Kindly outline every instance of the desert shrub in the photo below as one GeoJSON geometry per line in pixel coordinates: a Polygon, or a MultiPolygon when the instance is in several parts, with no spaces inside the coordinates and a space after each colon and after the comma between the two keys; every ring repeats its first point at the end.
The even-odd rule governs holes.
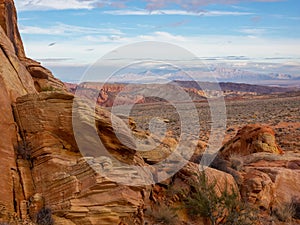
{"type": "Polygon", "coordinates": [[[54,223],[54,219],[53,221],[51,209],[47,208],[42,208],[37,214],[37,216],[36,221],[38,225],[53,225],[54,223]]]}
{"type": "Polygon", "coordinates": [[[30,160],[31,158],[31,149],[30,145],[26,142],[19,142],[16,148],[17,152],[18,155],[23,159],[30,160]]]}
{"type": "Polygon", "coordinates": [[[284,203],[278,204],[278,206],[273,210],[273,214],[277,217],[277,219],[283,222],[287,222],[291,221],[294,216],[296,212],[294,203],[292,202],[288,203],[284,203]]]}
{"type": "Polygon", "coordinates": [[[152,209],[147,209],[146,214],[146,215],[150,217],[157,223],[159,223],[167,225],[176,224],[177,220],[177,216],[174,209],[170,208],[163,204],[155,204],[152,209]]]}
{"type": "Polygon", "coordinates": [[[184,201],[184,205],[190,217],[204,217],[209,219],[212,225],[218,224],[229,225],[248,225],[252,224],[255,216],[254,209],[250,207],[239,198],[239,194],[232,188],[229,190],[227,182],[224,190],[220,195],[216,191],[216,180],[209,183],[205,172],[200,173],[202,174],[195,176],[198,178],[195,180],[190,182],[191,190],[184,201]]]}

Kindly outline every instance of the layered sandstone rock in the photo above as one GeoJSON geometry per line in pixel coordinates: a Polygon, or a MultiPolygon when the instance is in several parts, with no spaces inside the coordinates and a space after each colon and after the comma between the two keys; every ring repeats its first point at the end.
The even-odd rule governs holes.
{"type": "Polygon", "coordinates": [[[63,83],[59,79],[55,78],[51,71],[42,66],[41,63],[38,62],[34,60],[28,58],[24,58],[23,60],[22,58],[22,62],[26,67],[28,71],[31,75],[32,76],[34,81],[34,85],[37,91],[39,92],[47,90],[66,90],[66,89],[63,83]]]}
{"type": "Polygon", "coordinates": [[[13,0],[0,0],[0,26],[3,30],[6,37],[7,36],[10,41],[10,43],[5,43],[3,48],[10,48],[11,52],[11,44],[13,48],[13,52],[17,58],[21,61],[33,78],[36,90],[40,92],[41,90],[52,88],[65,90],[65,86],[60,80],[56,79],[50,71],[42,66],[40,63],[26,57],[26,56],[20,34],[18,29],[17,20],[17,15],[13,0]]]}
{"type": "Polygon", "coordinates": [[[137,220],[136,224],[141,224],[141,213],[143,206],[142,188],[136,188],[118,184],[114,180],[122,182],[122,179],[130,179],[134,182],[141,183],[138,179],[152,179],[152,174],[142,178],[128,167],[116,164],[107,153],[128,164],[136,164],[142,166],[143,162],[140,158],[135,156],[135,151],[127,147],[132,143],[129,130],[125,125],[122,129],[123,121],[115,117],[115,124],[120,124],[116,131],[127,140],[127,145],[122,145],[115,135],[111,135],[112,131],[111,116],[109,112],[101,109],[97,109],[97,115],[93,117],[96,122],[96,127],[99,131],[99,137],[104,145],[99,146],[97,140],[93,140],[89,134],[93,128],[89,122],[90,108],[82,102],[73,103],[74,95],[62,92],[44,92],[37,95],[28,95],[18,99],[15,108],[21,128],[24,132],[25,139],[31,149],[32,175],[33,184],[37,193],[43,193],[46,202],[53,210],[62,222],[71,221],[76,224],[118,224],[124,219],[132,216],[137,220]],[[77,114],[81,119],[79,125],[80,141],[86,148],[80,153],[73,133],[72,116],[72,107],[78,107],[86,110],[77,114]],[[110,152],[105,153],[104,148],[110,152]],[[87,156],[82,159],[82,155],[87,156]]]}
{"type": "Polygon", "coordinates": [[[300,169],[290,165],[295,165],[295,162],[298,162],[299,155],[295,153],[289,153],[288,155],[280,156],[273,155],[269,153],[257,153],[249,157],[244,159],[244,180],[241,191],[242,196],[247,199],[247,201],[251,202],[265,209],[273,210],[284,204],[290,204],[294,201],[299,201],[300,191],[299,187],[300,183],[300,169]]]}
{"type": "MultiPolygon", "coordinates": [[[[283,212],[283,207],[286,205],[292,205],[299,201],[300,192],[299,185],[300,174],[299,165],[299,154],[291,152],[288,152],[284,154],[275,141],[275,133],[270,127],[258,125],[247,125],[238,131],[237,135],[226,143],[222,148],[219,157],[222,157],[227,166],[232,170],[232,165],[236,164],[235,160],[239,161],[239,173],[242,178],[239,183],[240,185],[240,193],[244,200],[260,208],[260,209],[273,214],[279,211],[283,212]]],[[[221,169],[222,165],[216,165],[221,169]]]]}
{"type": "MultiPolygon", "coordinates": [[[[156,184],[152,189],[149,198],[153,201],[146,201],[147,206],[152,206],[163,204],[167,205],[171,209],[176,209],[177,221],[176,225],[186,224],[197,225],[204,225],[211,224],[207,218],[203,218],[195,217],[191,218],[188,214],[189,214],[183,205],[183,201],[188,193],[193,192],[190,184],[198,182],[198,177],[200,174],[199,165],[191,162],[189,162],[173,177],[162,183],[156,184]]],[[[234,190],[238,193],[238,188],[233,177],[226,173],[210,168],[206,168],[204,172],[209,184],[216,182],[215,189],[216,194],[220,195],[223,191],[234,190]]],[[[146,221],[150,224],[156,224],[156,222],[151,220],[151,218],[146,217],[146,221]]],[[[147,215],[147,211],[144,213],[147,215]]]]}
{"type": "MultiPolygon", "coordinates": [[[[16,162],[16,156],[15,152],[19,149],[19,143],[22,143],[22,135],[18,132],[19,128],[16,119],[16,115],[13,114],[12,105],[18,97],[31,93],[36,93],[36,90],[33,79],[30,73],[24,65],[25,55],[23,46],[18,29],[16,12],[13,0],[1,0],[0,3],[0,83],[0,117],[1,119],[0,128],[2,132],[0,139],[0,170],[2,171],[0,187],[1,193],[0,204],[4,205],[7,210],[13,210],[19,212],[22,202],[28,196],[24,195],[23,188],[21,184],[21,179],[19,174],[23,172],[24,163],[20,162],[17,163],[21,166],[18,169],[16,162]]],[[[63,87],[62,83],[60,81],[60,87],[63,87]]],[[[30,192],[28,187],[26,193],[30,192]]]]}
{"type": "Polygon", "coordinates": [[[1,193],[0,204],[4,204],[8,209],[12,210],[14,207],[13,201],[14,190],[17,189],[18,184],[13,182],[18,180],[18,174],[15,157],[15,147],[17,146],[18,136],[18,129],[12,111],[12,104],[16,99],[18,97],[28,93],[35,93],[35,89],[33,85],[33,81],[30,75],[22,63],[21,63],[16,54],[15,49],[2,28],[0,26],[0,105],[0,116],[1,120],[0,127],[1,131],[0,144],[0,169],[2,172],[0,187],[1,193]]]}
{"type": "Polygon", "coordinates": [[[25,58],[25,53],[23,45],[17,24],[17,15],[13,0],[1,0],[0,3],[0,25],[3,29],[7,36],[10,40],[14,46],[14,50],[19,58],[25,58]]]}
{"type": "Polygon", "coordinates": [[[253,153],[262,152],[272,153],[277,154],[282,154],[283,152],[279,147],[276,142],[275,133],[273,129],[267,126],[258,125],[254,124],[252,125],[248,125],[239,130],[236,136],[225,144],[220,150],[223,157],[228,159],[230,155],[235,155],[233,154],[242,155],[249,155],[253,153]]]}

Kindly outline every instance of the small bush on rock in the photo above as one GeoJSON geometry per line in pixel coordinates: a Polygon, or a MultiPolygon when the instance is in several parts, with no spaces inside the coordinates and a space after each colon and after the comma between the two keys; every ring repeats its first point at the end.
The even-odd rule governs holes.
{"type": "Polygon", "coordinates": [[[209,219],[212,225],[220,224],[227,225],[252,225],[255,220],[255,210],[240,200],[238,193],[232,188],[228,191],[228,184],[225,185],[225,189],[220,195],[216,191],[216,186],[217,182],[214,180],[213,182],[209,182],[204,171],[199,175],[197,175],[197,181],[190,181],[191,190],[187,197],[184,201],[184,206],[191,217],[204,217],[209,219]]]}
{"type": "Polygon", "coordinates": [[[52,214],[51,209],[47,208],[43,208],[38,212],[37,217],[37,224],[40,225],[54,225],[54,221],[52,217],[52,214]]]}
{"type": "Polygon", "coordinates": [[[146,212],[148,216],[152,218],[156,223],[167,225],[172,225],[176,224],[177,220],[177,217],[174,210],[171,208],[163,204],[155,204],[152,209],[148,209],[146,212]]]}

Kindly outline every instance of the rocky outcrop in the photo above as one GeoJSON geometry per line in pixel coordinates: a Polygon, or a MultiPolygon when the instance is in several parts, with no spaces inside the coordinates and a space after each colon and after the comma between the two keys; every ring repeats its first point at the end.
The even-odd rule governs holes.
{"type": "MultiPolygon", "coordinates": [[[[162,183],[156,184],[152,189],[149,197],[152,201],[146,201],[148,207],[150,206],[156,210],[163,210],[163,207],[159,206],[165,204],[169,210],[176,209],[177,222],[176,225],[187,224],[196,225],[206,225],[211,223],[205,218],[197,217],[190,217],[189,214],[183,205],[183,201],[187,198],[188,195],[194,191],[191,187],[191,183],[196,184],[199,180],[199,176],[201,176],[201,172],[199,170],[199,165],[191,162],[189,162],[174,176],[166,181],[162,183]],[[158,209],[155,208],[158,204],[158,209]]],[[[213,183],[217,184],[214,187],[216,195],[218,196],[225,191],[232,190],[236,191],[238,194],[238,188],[232,176],[228,174],[221,171],[210,168],[206,168],[204,172],[206,177],[209,184],[213,183]]],[[[157,224],[157,221],[152,221],[150,216],[150,218],[146,216],[145,221],[149,224],[157,224]]],[[[145,211],[145,215],[148,215],[149,208],[145,211]]]]}
{"type": "Polygon", "coordinates": [[[222,156],[227,159],[232,155],[236,154],[237,155],[249,155],[253,153],[262,152],[272,153],[277,154],[283,154],[283,151],[279,147],[276,142],[275,133],[273,129],[267,126],[258,125],[254,124],[252,125],[247,125],[240,130],[238,132],[236,136],[225,144],[220,150],[222,156]]]}
{"type": "Polygon", "coordinates": [[[25,58],[25,53],[23,45],[17,24],[17,15],[13,0],[0,0],[0,25],[3,29],[6,34],[6,35],[10,40],[14,47],[14,50],[18,58],[23,59],[21,58],[25,58]]]}
{"type": "MultiPolygon", "coordinates": [[[[147,103],[151,103],[160,102],[166,100],[154,96],[158,89],[165,90],[163,89],[169,88],[169,90],[173,90],[174,86],[178,88],[174,82],[174,84],[170,83],[170,86],[166,86],[157,88],[154,84],[152,88],[144,84],[109,83],[98,83],[82,82],[79,86],[74,84],[65,83],[69,91],[75,94],[78,89],[80,90],[80,95],[89,99],[96,101],[98,105],[106,107],[110,107],[118,105],[125,105],[147,103]],[[153,87],[153,96],[146,96],[143,94],[148,93],[141,90],[146,89],[151,90],[153,87]]],[[[206,99],[204,91],[198,90],[194,88],[182,88],[193,100],[197,101],[206,99]]]]}
{"type": "Polygon", "coordinates": [[[214,167],[231,174],[234,168],[235,172],[233,175],[238,172],[240,178],[238,182],[242,198],[247,202],[257,207],[263,211],[267,212],[282,220],[282,214],[292,213],[288,206],[297,209],[297,204],[299,204],[300,189],[299,188],[300,171],[299,162],[299,153],[287,152],[284,154],[275,141],[275,131],[269,127],[260,125],[247,125],[238,131],[237,135],[226,143],[222,148],[217,159],[213,163],[214,167]]]}
{"type": "Polygon", "coordinates": [[[6,37],[7,36],[11,43],[5,43],[3,49],[12,44],[13,48],[13,52],[17,58],[21,61],[33,78],[36,90],[39,92],[43,90],[51,88],[56,89],[65,90],[65,86],[60,80],[56,79],[50,71],[42,66],[40,63],[26,57],[26,56],[20,34],[18,29],[17,20],[17,15],[13,0],[0,0],[0,26],[3,30],[6,37]]]}
{"type": "MultiPolygon", "coordinates": [[[[23,131],[26,142],[30,147],[32,168],[32,181],[36,193],[43,193],[46,203],[60,219],[61,224],[71,220],[74,224],[118,224],[124,219],[133,216],[137,222],[131,224],[142,224],[137,220],[142,220],[140,214],[143,208],[143,199],[142,192],[144,188],[137,188],[120,185],[112,180],[130,176],[130,169],[123,166],[119,166],[110,171],[112,161],[105,154],[101,146],[86,133],[91,129],[86,127],[87,119],[90,114],[89,109],[83,102],[78,103],[81,109],[86,107],[86,111],[76,115],[82,118],[83,123],[79,130],[85,133],[81,141],[86,148],[80,154],[73,132],[72,117],[73,95],[60,92],[44,92],[37,95],[27,95],[18,99],[14,110],[18,116],[20,126],[23,131]]],[[[97,127],[102,131],[98,133],[103,143],[113,156],[128,164],[138,164],[143,163],[142,159],[136,156],[134,150],[122,145],[115,135],[111,135],[112,125],[110,121],[110,112],[98,108],[97,117],[93,117],[96,121],[97,127]]],[[[124,137],[129,145],[131,141],[130,132],[127,127],[118,127],[118,133],[124,137]]],[[[144,179],[134,173],[131,173],[132,179],[144,179]]],[[[114,118],[119,121],[119,125],[124,124],[120,119],[114,118]]]]}
{"type": "Polygon", "coordinates": [[[111,107],[114,105],[125,105],[143,103],[145,102],[145,98],[143,95],[134,93],[140,87],[136,85],[130,85],[119,83],[121,84],[113,84],[95,83],[85,82],[79,85],[70,84],[66,83],[68,90],[74,94],[80,95],[82,97],[95,101],[98,105],[106,107],[111,107]],[[81,90],[79,91],[76,93],[77,90],[81,90]],[[115,101],[116,99],[117,97],[117,101],[115,101]]]}
{"type": "Polygon", "coordinates": [[[0,105],[0,116],[1,120],[0,127],[1,131],[0,144],[0,169],[2,172],[0,187],[1,193],[0,204],[4,204],[6,208],[11,210],[14,209],[13,199],[17,188],[18,173],[16,165],[15,148],[20,137],[18,135],[18,129],[12,111],[12,104],[16,99],[16,98],[28,93],[34,93],[36,92],[33,85],[33,81],[30,75],[24,66],[17,57],[13,45],[5,34],[4,30],[0,26],[0,105]]]}
{"type": "Polygon", "coordinates": [[[299,155],[295,153],[289,153],[283,156],[275,156],[269,153],[257,153],[249,157],[244,159],[244,182],[242,186],[241,193],[247,200],[265,209],[271,210],[275,210],[285,204],[291,204],[296,201],[299,201],[300,191],[299,187],[300,183],[300,169],[290,165],[295,165],[295,162],[298,162],[299,155]]]}
{"type": "Polygon", "coordinates": [[[31,75],[34,81],[34,85],[36,89],[38,92],[50,90],[66,90],[66,88],[63,83],[59,79],[55,78],[51,71],[42,66],[41,63],[38,62],[34,60],[28,58],[24,58],[23,60],[22,58],[22,62],[25,66],[27,70],[31,75]]]}

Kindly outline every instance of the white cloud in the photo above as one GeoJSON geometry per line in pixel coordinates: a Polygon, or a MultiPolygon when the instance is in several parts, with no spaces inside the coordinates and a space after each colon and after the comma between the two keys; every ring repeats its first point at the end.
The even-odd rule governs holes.
{"type": "MultiPolygon", "coordinates": [[[[159,31],[157,31],[150,35],[141,35],[137,37],[138,41],[157,41],[157,40],[165,42],[183,42],[188,40],[184,37],[180,35],[174,35],[167,32],[159,31]]],[[[134,39],[136,39],[135,37],[134,39]]]]}
{"type": "MultiPolygon", "coordinates": [[[[281,64],[295,62],[299,63],[300,54],[298,50],[300,47],[300,40],[284,38],[286,39],[262,38],[258,37],[254,39],[246,36],[216,36],[208,35],[188,37],[184,37],[162,31],[158,31],[145,35],[141,35],[129,37],[127,36],[121,37],[117,40],[111,40],[109,36],[101,35],[89,35],[57,42],[56,44],[50,47],[48,46],[51,39],[38,41],[30,40],[24,43],[26,50],[28,56],[35,59],[40,59],[47,66],[51,68],[69,68],[63,70],[57,71],[58,75],[62,76],[66,75],[67,79],[73,79],[74,69],[78,67],[85,68],[98,60],[106,54],[110,52],[117,52],[118,47],[142,41],[160,41],[174,44],[186,49],[195,55],[202,58],[204,62],[208,62],[204,58],[217,58],[212,63],[218,63],[226,61],[227,56],[244,56],[243,60],[227,60],[228,65],[238,67],[238,63],[243,63],[245,68],[250,61],[253,69],[256,61],[262,62],[266,61],[277,62],[281,64]],[[267,58],[274,57],[280,58],[280,60],[272,59],[267,58]],[[58,58],[65,60],[56,60],[58,58]],[[46,59],[44,62],[42,59],[46,59]]],[[[300,75],[298,72],[299,67],[292,68],[289,63],[285,68],[285,73],[291,72],[291,74],[300,75]]],[[[181,60],[178,65],[192,63],[181,60]]],[[[143,54],[147,57],[150,53],[146,51],[143,54]]],[[[84,69],[77,69],[82,74],[84,69]]],[[[261,63],[256,67],[261,69],[261,63]]],[[[178,62],[174,62],[176,66],[178,62]]]]}
{"type": "MultiPolygon", "coordinates": [[[[114,8],[125,8],[127,3],[134,0],[15,0],[16,5],[18,10],[22,11],[27,10],[53,10],[76,9],[91,9],[108,5],[114,8]]],[[[284,1],[282,0],[144,0],[147,9],[152,11],[153,10],[162,9],[174,4],[178,6],[183,9],[190,11],[196,11],[200,9],[204,6],[214,4],[236,4],[247,1],[250,2],[273,2],[284,1]]]]}
{"type": "Polygon", "coordinates": [[[250,2],[272,2],[285,1],[283,0],[145,0],[147,3],[147,9],[152,10],[164,8],[168,6],[168,5],[175,4],[179,6],[184,9],[187,9],[192,11],[197,10],[202,7],[207,5],[216,4],[235,4],[247,1],[250,2]]]}
{"type": "Polygon", "coordinates": [[[111,51],[120,46],[143,41],[160,41],[170,43],[181,46],[192,52],[198,57],[235,56],[243,56],[253,58],[262,57],[289,57],[291,58],[300,57],[298,49],[300,49],[300,44],[299,40],[286,38],[279,39],[258,37],[254,38],[246,34],[243,36],[216,35],[186,36],[175,35],[164,31],[159,31],[148,34],[134,36],[91,35],[76,37],[64,41],[62,40],[55,45],[48,48],[48,44],[52,41],[51,38],[39,41],[28,41],[24,43],[29,57],[36,58],[74,58],[72,62],[81,63],[91,63],[98,59],[106,53],[111,51]],[[46,51],[41,51],[41,49],[46,49],[46,51]]]}
{"type": "Polygon", "coordinates": [[[266,31],[266,29],[260,28],[244,28],[238,31],[241,31],[239,32],[246,34],[255,36],[256,35],[261,35],[265,33],[266,31]]]}
{"type": "Polygon", "coordinates": [[[15,0],[16,6],[19,11],[30,10],[47,10],[52,9],[56,10],[73,9],[90,9],[94,8],[94,4],[97,0],[83,0],[85,1],[79,0],[15,0]]]}
{"type": "Polygon", "coordinates": [[[102,28],[84,27],[65,24],[61,23],[57,23],[57,25],[49,27],[28,26],[20,25],[20,30],[21,34],[34,34],[55,35],[79,35],[85,34],[83,35],[90,34],[106,34],[117,35],[121,35],[122,33],[120,30],[111,28],[102,28]]]}
{"type": "Polygon", "coordinates": [[[181,10],[152,10],[152,11],[140,9],[138,10],[112,10],[103,12],[106,14],[115,15],[134,15],[138,16],[155,15],[171,15],[190,16],[238,16],[253,15],[254,13],[247,12],[229,11],[202,11],[196,12],[181,10]]]}

